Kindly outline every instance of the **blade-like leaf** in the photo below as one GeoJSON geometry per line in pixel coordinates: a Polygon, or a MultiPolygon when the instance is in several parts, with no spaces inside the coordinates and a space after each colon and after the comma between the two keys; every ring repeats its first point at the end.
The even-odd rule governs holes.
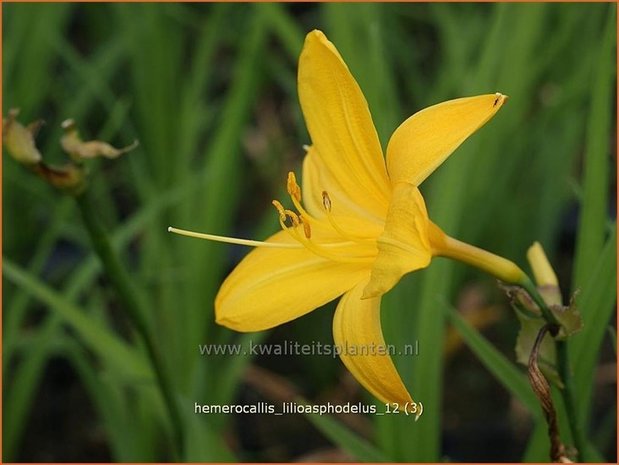
{"type": "MultiPolygon", "coordinates": [[[[366,440],[340,423],[333,416],[310,413],[305,415],[307,419],[330,440],[356,459],[365,462],[387,462],[389,461],[382,453],[366,440]]],[[[296,402],[308,405],[312,405],[301,399],[296,402]]]]}
{"type": "Polygon", "coordinates": [[[612,100],[615,90],[616,55],[615,51],[616,37],[616,21],[615,14],[610,13],[607,18],[607,22],[597,56],[597,65],[591,85],[591,99],[587,131],[586,147],[584,158],[582,189],[583,194],[582,198],[575,257],[574,273],[573,280],[575,289],[582,288],[589,279],[590,273],[603,246],[607,231],[609,198],[609,185],[611,174],[611,137],[613,114],[615,110],[612,100]]]}
{"type": "Polygon", "coordinates": [[[152,379],[152,374],[145,362],[138,354],[137,350],[131,348],[124,342],[106,328],[94,322],[80,309],[33,276],[5,257],[3,257],[3,275],[17,286],[21,286],[28,291],[41,302],[45,304],[77,332],[85,345],[94,352],[112,368],[131,380],[144,382],[152,379]]]}
{"type": "Polygon", "coordinates": [[[574,374],[573,378],[576,385],[576,397],[580,400],[577,404],[580,410],[580,420],[586,423],[591,407],[591,395],[595,378],[594,374],[602,343],[608,323],[616,309],[616,279],[617,273],[616,252],[616,226],[613,233],[609,238],[605,246],[598,257],[597,263],[590,271],[589,278],[581,293],[577,298],[576,304],[581,311],[584,322],[583,330],[574,336],[569,342],[574,374]]]}
{"type": "Polygon", "coordinates": [[[445,306],[448,318],[460,334],[470,349],[475,353],[482,363],[502,385],[516,397],[535,417],[541,417],[541,411],[537,399],[523,373],[502,354],[495,348],[475,329],[468,324],[458,313],[455,309],[449,306],[445,306]]]}

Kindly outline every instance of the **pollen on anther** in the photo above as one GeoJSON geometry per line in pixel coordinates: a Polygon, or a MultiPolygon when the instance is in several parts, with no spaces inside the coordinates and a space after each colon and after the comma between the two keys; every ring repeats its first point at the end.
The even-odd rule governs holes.
{"type": "Polygon", "coordinates": [[[279,216],[283,219],[287,218],[286,217],[286,215],[285,210],[283,206],[279,201],[275,200],[272,201],[273,206],[277,209],[279,216]]]}
{"type": "Polygon", "coordinates": [[[327,192],[323,190],[322,194],[323,206],[327,212],[330,212],[332,207],[331,201],[329,196],[327,192]]]}
{"type": "Polygon", "coordinates": [[[289,172],[287,182],[287,190],[290,195],[300,202],[301,200],[301,190],[298,184],[297,185],[296,177],[293,172],[289,172]]]}

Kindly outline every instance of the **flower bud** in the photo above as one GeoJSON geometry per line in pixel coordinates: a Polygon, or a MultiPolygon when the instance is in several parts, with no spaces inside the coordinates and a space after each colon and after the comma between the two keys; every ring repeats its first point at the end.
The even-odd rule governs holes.
{"type": "Polygon", "coordinates": [[[527,250],[527,258],[534,274],[538,289],[544,300],[550,305],[562,305],[562,299],[557,277],[540,243],[536,242],[527,250]]]}

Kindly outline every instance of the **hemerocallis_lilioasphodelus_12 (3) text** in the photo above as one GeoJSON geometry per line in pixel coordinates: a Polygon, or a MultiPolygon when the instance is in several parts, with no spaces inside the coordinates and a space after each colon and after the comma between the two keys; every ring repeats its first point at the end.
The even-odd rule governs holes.
{"type": "MultiPolygon", "coordinates": [[[[418,187],[457,147],[498,112],[507,100],[505,95],[495,93],[451,100],[423,109],[405,120],[390,137],[385,157],[364,95],[336,48],[321,31],[315,30],[307,35],[298,64],[298,90],[302,110],[311,139],[303,163],[301,188],[292,172],[288,175],[287,188],[294,210],[273,200],[282,230],[264,241],[246,240],[169,228],[173,232],[194,237],[255,247],[225,279],[215,299],[216,322],[237,331],[250,332],[269,329],[297,318],[341,296],[333,321],[334,345],[344,347],[385,346],[380,319],[381,296],[394,287],[404,274],[427,267],[433,256],[450,257],[481,268],[505,282],[517,284],[526,278],[524,272],[510,261],[450,237],[429,219],[424,200],[418,187]]],[[[414,402],[388,354],[350,354],[343,351],[340,356],[344,364],[361,384],[382,402],[404,405],[414,402]]]]}

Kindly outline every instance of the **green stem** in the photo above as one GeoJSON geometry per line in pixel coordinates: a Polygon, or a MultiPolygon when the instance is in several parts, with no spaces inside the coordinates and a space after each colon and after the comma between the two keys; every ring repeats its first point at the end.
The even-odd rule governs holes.
{"type": "MultiPolygon", "coordinates": [[[[530,277],[511,261],[466,243],[461,242],[444,234],[438,227],[431,223],[433,254],[455,259],[469,264],[489,273],[502,281],[522,287],[539,307],[543,318],[549,325],[549,331],[553,337],[557,335],[561,325],[541,295],[530,277]]],[[[559,373],[564,384],[561,394],[565,403],[569,426],[576,446],[582,459],[586,454],[586,439],[576,416],[574,390],[568,356],[567,341],[556,341],[559,373]]]]}
{"type": "Polygon", "coordinates": [[[577,415],[577,407],[571,368],[569,361],[569,355],[567,341],[556,341],[559,374],[564,384],[564,388],[561,392],[565,405],[569,425],[576,448],[578,451],[580,461],[589,462],[589,456],[587,448],[587,440],[577,415]]]}
{"type": "MultiPolygon", "coordinates": [[[[574,388],[569,359],[567,341],[563,340],[555,340],[555,344],[557,349],[557,355],[558,371],[564,386],[560,391],[566,407],[566,416],[574,443],[579,455],[580,459],[586,461],[587,451],[586,447],[587,441],[577,416],[577,407],[575,401],[574,388]]],[[[560,323],[554,315],[530,279],[521,285],[530,295],[540,308],[542,315],[546,322],[554,326],[555,330],[554,336],[560,327],[560,323]]]]}
{"type": "Polygon", "coordinates": [[[528,279],[526,275],[515,263],[502,257],[467,243],[458,240],[447,235],[434,224],[430,223],[432,253],[436,256],[440,256],[457,260],[475,267],[492,275],[498,279],[509,284],[519,285],[524,280],[528,279]]]}
{"type": "Polygon", "coordinates": [[[171,419],[175,449],[174,453],[179,457],[182,450],[183,438],[183,431],[180,413],[174,397],[170,379],[166,374],[165,366],[161,354],[158,350],[146,318],[146,306],[133,286],[130,276],[114,250],[107,234],[100,222],[93,204],[87,192],[85,192],[75,198],[94,249],[102,263],[108,278],[117,292],[127,316],[141,337],[154,370],[155,376],[171,419]]]}
{"type": "Polygon", "coordinates": [[[551,336],[556,336],[556,332],[560,327],[560,323],[552,312],[534,284],[530,278],[526,275],[526,279],[519,285],[524,288],[541,310],[542,316],[549,324],[555,326],[550,330],[551,336]]]}

